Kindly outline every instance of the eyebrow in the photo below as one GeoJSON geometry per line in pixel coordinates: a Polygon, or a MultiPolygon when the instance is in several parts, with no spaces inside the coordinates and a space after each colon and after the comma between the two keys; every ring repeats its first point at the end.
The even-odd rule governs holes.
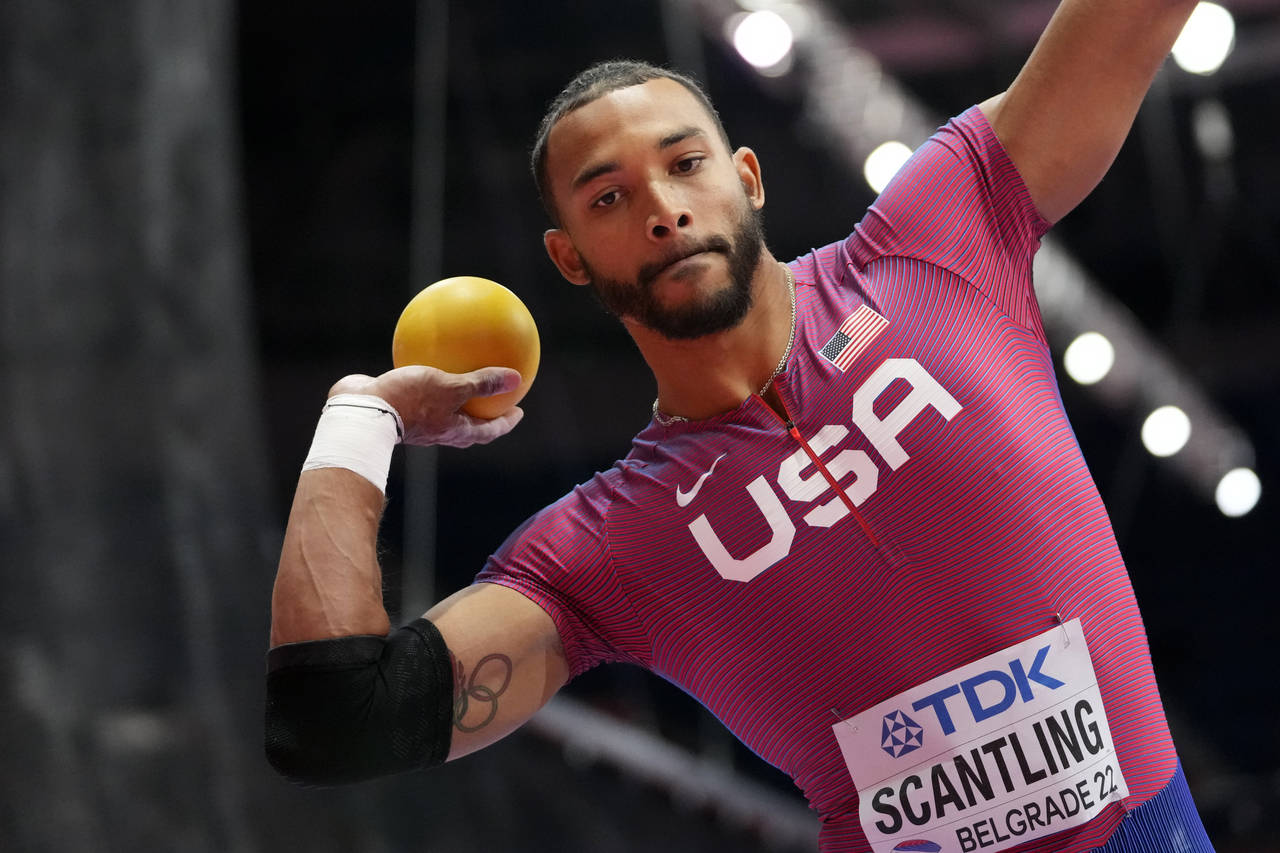
{"type": "Polygon", "coordinates": [[[659,142],[657,148],[661,150],[676,145],[685,140],[692,137],[705,135],[701,129],[694,126],[686,126],[662,138],[659,142]]]}
{"type": "MultiPolygon", "coordinates": [[[[617,161],[607,161],[591,166],[579,174],[572,182],[572,190],[575,191],[601,176],[620,169],[622,165],[617,161]]],[[[693,137],[706,135],[702,129],[694,126],[686,126],[670,133],[660,139],[655,147],[660,151],[678,144],[693,137]]]]}

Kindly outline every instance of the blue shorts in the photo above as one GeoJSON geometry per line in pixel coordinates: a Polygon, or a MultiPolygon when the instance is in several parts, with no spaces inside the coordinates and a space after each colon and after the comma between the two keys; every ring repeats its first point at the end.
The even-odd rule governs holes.
{"type": "Polygon", "coordinates": [[[1192,798],[1180,762],[1174,776],[1158,794],[1128,814],[1104,846],[1095,849],[1093,853],[1188,853],[1213,853],[1214,849],[1206,833],[1192,798]]]}

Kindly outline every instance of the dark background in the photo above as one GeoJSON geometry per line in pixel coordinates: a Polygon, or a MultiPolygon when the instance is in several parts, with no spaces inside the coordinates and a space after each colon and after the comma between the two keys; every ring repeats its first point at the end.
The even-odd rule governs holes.
{"type": "MultiPolygon", "coordinates": [[[[547,262],[526,154],[544,105],[580,67],[612,55],[697,65],[734,141],[758,151],[770,196],[765,221],[773,253],[786,259],[844,236],[873,197],[810,129],[786,80],[764,81],[674,2],[550,3],[130,3],[72,11],[34,0],[14,0],[0,9],[0,139],[4,373],[0,469],[5,591],[0,602],[0,850],[52,850],[768,849],[768,831],[581,754],[536,729],[444,769],[340,791],[297,791],[273,776],[260,757],[261,677],[271,578],[294,481],[328,385],[345,373],[387,370],[394,319],[413,292],[442,276],[468,273],[503,281],[523,298],[540,325],[543,361],[519,430],[491,447],[413,453],[413,477],[394,466],[383,542],[389,603],[463,586],[515,524],[619,456],[647,418],[654,384],[622,328],[547,262]]],[[[1280,96],[1280,3],[1237,2],[1238,49],[1218,76],[1194,79],[1168,63],[1107,180],[1054,234],[1254,442],[1264,497],[1248,517],[1227,520],[1171,466],[1140,449],[1138,408],[1111,406],[1064,379],[1062,396],[1114,522],[1145,616],[1161,688],[1194,792],[1220,850],[1277,850],[1280,777],[1274,618],[1277,440],[1280,430],[1280,170],[1272,154],[1280,96]],[[1190,113],[1209,97],[1225,105],[1236,133],[1232,158],[1211,168],[1195,150],[1190,113]]],[[[1039,0],[834,3],[856,37],[940,121],[1008,85],[1054,7],[1039,0]]],[[[798,802],[791,784],[734,743],[703,710],[674,688],[635,670],[607,667],[577,680],[565,693],[798,802]]]]}

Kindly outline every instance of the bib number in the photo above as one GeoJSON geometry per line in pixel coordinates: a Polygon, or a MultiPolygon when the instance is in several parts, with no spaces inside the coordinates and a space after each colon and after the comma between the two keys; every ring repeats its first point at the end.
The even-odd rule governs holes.
{"type": "Polygon", "coordinates": [[[1127,796],[1082,626],[1077,619],[912,688],[832,727],[859,795],[860,823],[875,853],[997,851],[1088,822],[1106,806],[1127,796]]]}

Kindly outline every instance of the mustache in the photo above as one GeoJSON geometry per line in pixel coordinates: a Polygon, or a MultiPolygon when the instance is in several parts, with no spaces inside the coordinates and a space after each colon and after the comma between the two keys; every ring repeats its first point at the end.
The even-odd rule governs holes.
{"type": "Polygon", "coordinates": [[[705,252],[717,252],[727,255],[731,253],[732,245],[728,239],[721,235],[716,235],[699,242],[673,248],[657,261],[641,266],[636,279],[640,285],[647,289],[666,268],[693,255],[705,252]]]}

